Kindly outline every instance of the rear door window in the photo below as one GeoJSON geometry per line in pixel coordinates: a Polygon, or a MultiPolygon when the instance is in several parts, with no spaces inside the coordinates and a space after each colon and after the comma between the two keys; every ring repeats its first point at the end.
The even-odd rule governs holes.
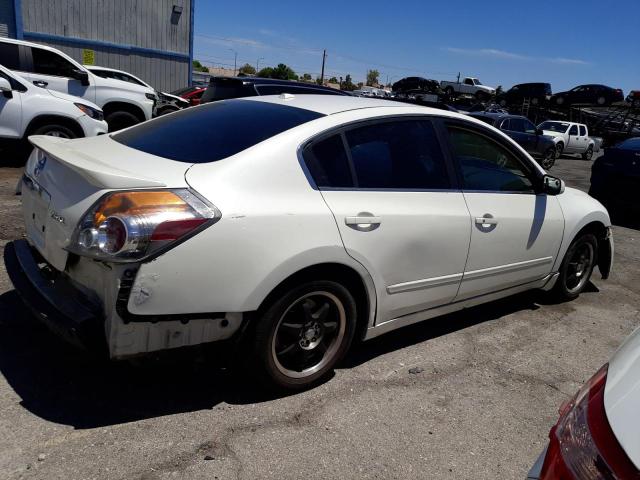
{"type": "Polygon", "coordinates": [[[9,43],[0,43],[0,64],[7,68],[11,70],[20,70],[19,54],[18,45],[9,43]]]}
{"type": "Polygon", "coordinates": [[[356,180],[358,188],[387,189],[447,189],[451,186],[444,158],[433,125],[427,120],[402,120],[381,122],[352,129],[345,133],[351,159],[356,176],[356,180]]]}
{"type": "Polygon", "coordinates": [[[256,101],[237,100],[207,104],[201,107],[187,109],[143,123],[113,135],[113,139],[131,148],[160,157],[187,163],[208,163],[229,157],[278,134],[302,124],[319,118],[325,115],[312,111],[288,106],[256,101]]]}
{"type": "Polygon", "coordinates": [[[579,126],[580,136],[586,136],[587,133],[586,128],[585,126],[579,126]]]}

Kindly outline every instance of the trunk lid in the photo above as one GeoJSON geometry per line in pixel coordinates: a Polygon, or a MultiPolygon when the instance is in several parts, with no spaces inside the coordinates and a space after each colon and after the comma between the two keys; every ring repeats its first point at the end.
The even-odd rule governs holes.
{"type": "Polygon", "coordinates": [[[640,425],[637,414],[640,403],[640,329],[636,329],[625,341],[614,355],[609,364],[604,400],[606,416],[618,441],[634,465],[640,469],[640,436],[638,432],[640,425]]]}
{"type": "Polygon", "coordinates": [[[36,148],[27,162],[22,187],[22,207],[27,237],[49,263],[59,270],[65,270],[67,256],[66,249],[77,224],[84,214],[102,195],[112,190],[178,187],[186,186],[184,176],[190,165],[160,158],[126,147],[105,135],[86,139],[70,140],[46,136],[33,136],[28,139],[36,148]]]}

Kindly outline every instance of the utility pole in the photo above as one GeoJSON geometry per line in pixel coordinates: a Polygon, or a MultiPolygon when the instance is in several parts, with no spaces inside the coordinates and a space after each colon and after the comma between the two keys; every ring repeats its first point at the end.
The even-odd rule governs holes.
{"type": "Polygon", "coordinates": [[[264,59],[264,57],[259,57],[256,62],[256,75],[259,70],[259,64],[260,60],[264,59]]]}
{"type": "Polygon", "coordinates": [[[324,49],[323,52],[322,65],[320,81],[321,81],[321,85],[323,84],[324,80],[325,63],[326,57],[326,49],[324,49]]]}
{"type": "Polygon", "coordinates": [[[237,66],[237,51],[236,51],[233,49],[229,48],[230,51],[234,52],[234,74],[232,75],[236,76],[237,66]]]}

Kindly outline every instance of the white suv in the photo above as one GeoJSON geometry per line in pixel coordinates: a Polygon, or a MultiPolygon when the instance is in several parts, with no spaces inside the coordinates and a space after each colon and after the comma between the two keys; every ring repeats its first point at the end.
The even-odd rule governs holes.
{"type": "Polygon", "coordinates": [[[30,82],[37,86],[83,98],[99,106],[104,112],[110,131],[118,130],[152,118],[157,96],[153,89],[111,79],[102,78],[92,73],[69,56],[54,48],[34,43],[4,38],[0,38],[0,64],[18,73],[30,82]]]}
{"type": "Polygon", "coordinates": [[[65,138],[90,137],[102,134],[107,132],[107,125],[103,117],[103,112],[94,104],[83,99],[31,85],[24,79],[0,65],[0,141],[5,142],[25,139],[30,135],[47,135],[65,138]]]}
{"type": "Polygon", "coordinates": [[[594,199],[546,174],[522,148],[500,131],[465,115],[381,100],[325,95],[284,95],[220,101],[177,112],[114,134],[70,142],[49,137],[30,137],[36,149],[26,165],[22,191],[26,237],[5,247],[6,268],[18,292],[43,321],[77,342],[92,331],[107,344],[112,358],[221,340],[244,334],[252,369],[274,384],[293,389],[311,385],[330,371],[356,338],[369,339],[409,324],[530,289],[553,290],[560,299],[576,298],[584,289],[596,264],[605,279],[610,272],[613,249],[608,211],[594,199]]]}

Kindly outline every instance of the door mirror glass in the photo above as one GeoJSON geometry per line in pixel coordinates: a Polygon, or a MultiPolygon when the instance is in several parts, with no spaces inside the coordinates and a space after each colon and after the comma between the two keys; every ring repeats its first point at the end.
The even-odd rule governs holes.
{"type": "Polygon", "coordinates": [[[0,93],[1,91],[5,98],[12,98],[13,96],[11,85],[7,79],[0,77],[0,93]]]}
{"type": "Polygon", "coordinates": [[[542,182],[542,193],[545,193],[549,195],[558,195],[564,192],[564,188],[565,186],[562,180],[557,178],[550,175],[544,175],[542,182]]]}
{"type": "Polygon", "coordinates": [[[80,80],[80,81],[83,86],[87,86],[90,84],[88,74],[87,72],[79,69],[74,69],[72,73],[74,79],[80,80]]]}
{"type": "Polygon", "coordinates": [[[536,128],[536,135],[538,135],[539,136],[544,134],[543,130],[539,128],[536,128]]]}

